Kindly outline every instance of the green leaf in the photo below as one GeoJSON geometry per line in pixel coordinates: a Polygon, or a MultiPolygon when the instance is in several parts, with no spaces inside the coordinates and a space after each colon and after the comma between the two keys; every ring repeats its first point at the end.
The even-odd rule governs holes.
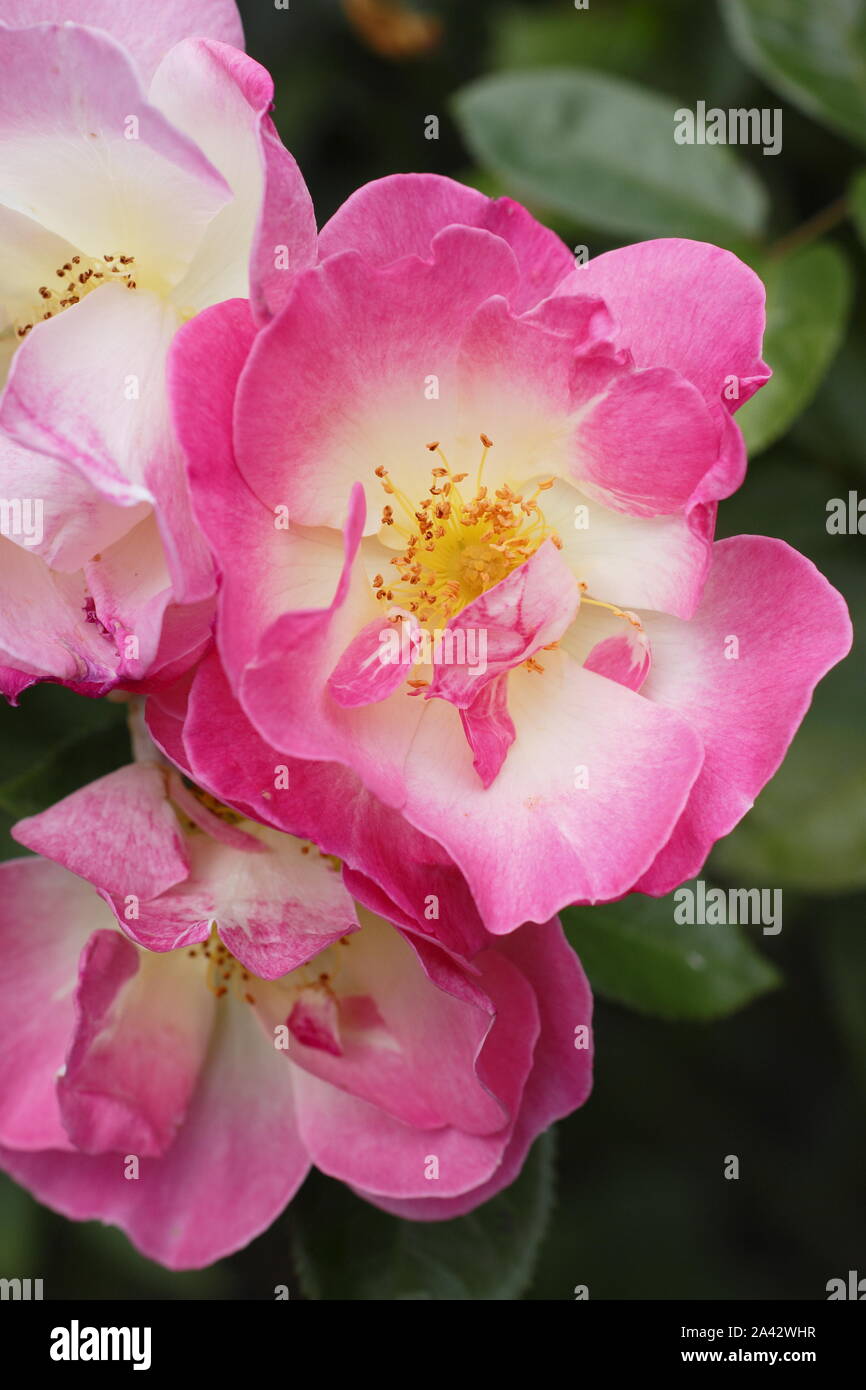
{"type": "Polygon", "coordinates": [[[44,1277],[44,1268],[40,1265],[36,1226],[36,1206],[29,1194],[15,1184],[4,1175],[0,1175],[0,1268],[4,1277],[35,1278],[44,1277]]]}
{"type": "Polygon", "coordinates": [[[852,219],[862,242],[866,246],[866,169],[859,171],[851,181],[849,192],[852,219]]]}
{"type": "Polygon", "coordinates": [[[822,953],[828,981],[835,1003],[834,1015],[841,1034],[849,1049],[853,1063],[862,1086],[866,1091],[866,1012],[862,1006],[866,995],[866,924],[863,900],[855,901],[850,907],[840,906],[840,910],[825,927],[826,934],[822,953]]]}
{"type": "Polygon", "coordinates": [[[866,146],[866,0],[721,0],[732,43],[743,60],[783,96],[814,118],[846,134],[866,146]]]}
{"type": "Polygon", "coordinates": [[[835,245],[825,243],[806,247],[761,268],[767,289],[767,324],[762,354],[773,370],[773,377],[739,412],[737,418],[751,454],[756,454],[780,437],[811,401],[843,340],[851,301],[851,277],[846,258],[835,245]]]}
{"type": "Polygon", "coordinates": [[[130,761],[130,747],[126,724],[125,704],[89,699],[57,686],[43,685],[24,692],[19,707],[0,706],[0,858],[24,853],[8,836],[8,829],[18,818],[37,813],[87,783],[130,761]]]}
{"type": "Polygon", "coordinates": [[[758,178],[725,147],[676,145],[674,138],[676,103],[636,85],[591,71],[551,68],[482,78],[459,91],[453,99],[456,120],[471,151],[482,166],[500,175],[512,195],[573,217],[580,222],[623,233],[648,236],[675,235],[728,242],[751,238],[763,229],[767,199],[758,178]]]}
{"type": "Polygon", "coordinates": [[[740,882],[748,881],[815,893],[847,892],[866,885],[866,819],[862,813],[866,798],[866,737],[862,725],[863,663],[850,657],[826,676],[815,692],[812,705],[778,772],[758,797],[753,808],[731,834],[715,847],[710,862],[712,872],[740,882]]]}
{"type": "Polygon", "coordinates": [[[63,741],[25,773],[0,784],[0,810],[19,817],[36,814],[59,801],[81,787],[128,763],[131,759],[129,736],[123,723],[112,723],[104,729],[81,735],[73,735],[63,741]]]}
{"type": "Polygon", "coordinates": [[[656,6],[641,4],[620,4],[607,14],[601,7],[591,15],[575,10],[572,5],[555,0],[553,4],[540,8],[528,9],[521,5],[497,5],[490,68],[524,70],[531,67],[567,64],[608,70],[624,76],[651,69],[660,51],[664,52],[668,23],[676,24],[679,16],[662,14],[656,6]]]}
{"type": "Polygon", "coordinates": [[[45,756],[57,745],[72,736],[102,729],[111,725],[126,723],[126,705],[107,700],[87,698],[58,685],[46,683],[33,686],[22,693],[19,706],[12,707],[0,699],[0,782],[4,782],[45,756]]]}
{"type": "Polygon", "coordinates": [[[863,316],[854,314],[845,340],[809,409],[797,422],[791,436],[791,443],[806,455],[815,474],[832,467],[845,482],[838,485],[844,489],[848,481],[855,483],[866,478],[866,393],[862,390],[866,377],[866,326],[861,321],[863,316]],[[832,449],[828,449],[828,440],[832,440],[832,449]]]}
{"type": "Polygon", "coordinates": [[[580,957],[592,985],[599,994],[648,1014],[670,1020],[710,1020],[729,1014],[778,984],[778,973],[752,946],[738,925],[692,925],[676,923],[674,895],[656,900],[636,894],[618,903],[594,907],[567,908],[561,915],[568,939],[580,957]]]}
{"type": "MultiPolygon", "coordinates": [[[[780,767],[741,823],[713,850],[708,871],[738,883],[757,883],[810,892],[847,892],[866,885],[866,726],[862,717],[863,688],[866,683],[866,646],[856,640],[852,653],[818,684],[811,706],[780,767]]],[[[748,532],[778,536],[808,555],[846,597],[857,633],[866,621],[866,581],[861,559],[862,536],[827,534],[827,500],[837,497],[847,500],[847,487],[828,474],[821,475],[818,464],[803,471],[774,456],[750,471],[742,488],[719,508],[719,536],[748,532]]]]}
{"type": "Polygon", "coordinates": [[[509,1188],[465,1217],[438,1222],[412,1222],[393,1217],[353,1195],[348,1188],[314,1172],[291,1207],[294,1253],[305,1293],[312,1299],[382,1301],[407,1300],[517,1300],[529,1282],[552,1207],[554,1138],[551,1130],[537,1140],[518,1178],[509,1188]]]}

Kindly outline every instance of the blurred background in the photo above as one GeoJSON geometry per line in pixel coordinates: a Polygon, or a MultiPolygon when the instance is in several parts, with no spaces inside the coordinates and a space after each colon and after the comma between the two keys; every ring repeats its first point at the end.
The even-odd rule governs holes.
{"type": "MultiPolygon", "coordinates": [[[[585,1284],[592,1299],[823,1299],[828,1279],[866,1270],[866,676],[862,644],[822,685],[784,767],[739,828],[715,852],[703,876],[719,884],[784,889],[782,934],[673,927],[671,903],[633,902],[571,915],[568,928],[598,992],[596,1088],[590,1102],[535,1153],[518,1192],[463,1227],[420,1236],[370,1210],[325,1179],[313,1178],[292,1210],[248,1249],[205,1271],[174,1276],[146,1261],[116,1231],[65,1222],[4,1180],[0,1184],[0,1273],[44,1278],[46,1297],[268,1299],[283,1284],[293,1297],[423,1297],[569,1299],[585,1284]],[[723,1176],[728,1155],[739,1157],[739,1180],[723,1176]],[[696,933],[707,970],[694,972],[696,933]]],[[[434,171],[522,199],[569,243],[593,254],[654,235],[687,235],[715,241],[750,259],[768,283],[767,357],[777,377],[739,416],[750,445],[750,474],[740,493],[720,507],[719,535],[753,532],[782,537],[810,556],[850,601],[856,629],[866,594],[866,535],[827,533],[829,499],[866,495],[866,327],[862,311],[866,265],[866,7],[783,0],[595,0],[580,10],[569,0],[392,0],[292,0],[286,11],[267,0],[240,0],[249,51],[275,75],[277,128],[302,167],[322,222],[362,182],[398,171],[434,171]],[[783,149],[676,146],[673,111],[706,106],[783,109],[783,149]],[[425,138],[429,116],[438,117],[438,139],[425,138]]],[[[121,710],[50,687],[26,693],[20,711],[0,710],[2,827],[128,759],[121,710]]],[[[4,833],[5,854],[20,853],[4,833]]]]}

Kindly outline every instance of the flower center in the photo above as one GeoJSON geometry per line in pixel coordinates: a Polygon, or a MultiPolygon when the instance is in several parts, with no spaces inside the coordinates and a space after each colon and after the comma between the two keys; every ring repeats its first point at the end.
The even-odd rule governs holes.
{"type": "MultiPolygon", "coordinates": [[[[208,940],[188,949],[187,954],[190,959],[200,959],[205,962],[205,983],[218,1000],[232,992],[245,1003],[252,1005],[257,1001],[252,989],[256,983],[263,985],[276,982],[262,980],[247,969],[231,952],[220,939],[216,925],[212,924],[208,940]]],[[[343,937],[335,944],[327,947],[310,961],[297,967],[279,982],[283,987],[287,986],[296,997],[304,990],[322,991],[336,998],[332,983],[340,972],[341,954],[337,947],[349,947],[350,937],[343,937]]]]}
{"type": "Polygon", "coordinates": [[[460,490],[469,474],[453,472],[437,440],[426,447],[441,460],[432,468],[429,495],[416,506],[396,487],[383,465],[374,470],[383,488],[404,515],[398,520],[392,503],[384,505],[381,524],[393,528],[407,542],[402,552],[390,559],[397,576],[388,582],[378,573],[372,582],[378,600],[398,604],[414,614],[422,625],[432,622],[444,623],[526,561],[548,537],[561,549],[561,539],[547,525],[537,500],[540,494],[553,486],[554,478],[540,482],[529,497],[514,492],[506,483],[491,494],[481,479],[492,440],[481,434],[482,453],[471,495],[460,490]]]}
{"type": "Polygon", "coordinates": [[[101,284],[117,281],[133,291],[136,287],[134,257],[123,254],[109,254],[99,257],[77,254],[52,272],[47,283],[39,286],[33,295],[33,308],[18,320],[15,325],[17,338],[23,339],[38,322],[50,319],[75,304],[101,284]]]}
{"type": "Polygon", "coordinates": [[[188,950],[188,956],[193,959],[200,958],[206,961],[206,985],[218,999],[224,997],[231,989],[247,1003],[254,1004],[256,1000],[247,987],[252,977],[246,969],[232,954],[220,939],[216,927],[212,924],[210,936],[207,940],[188,950]]]}

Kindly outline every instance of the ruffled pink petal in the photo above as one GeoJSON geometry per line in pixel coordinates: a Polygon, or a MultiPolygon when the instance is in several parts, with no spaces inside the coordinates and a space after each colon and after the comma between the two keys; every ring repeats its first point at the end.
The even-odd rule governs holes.
{"type": "Polygon", "coordinates": [[[141,681],[135,682],[126,673],[123,678],[124,690],[155,691],[176,685],[199,660],[213,643],[212,634],[216,601],[215,596],[193,604],[168,604],[164,610],[159,637],[159,644],[152,661],[141,681]]]}
{"type": "Polygon", "coordinates": [[[9,535],[11,539],[55,569],[70,574],[77,572],[96,554],[104,551],[137,525],[147,514],[149,506],[145,501],[125,507],[108,499],[74,467],[58,459],[22,447],[0,433],[0,496],[7,498],[27,498],[41,503],[41,524],[37,529],[35,514],[31,511],[30,537],[9,535]]]}
{"type": "Polygon", "coordinates": [[[603,299],[595,295],[574,292],[545,299],[521,315],[522,321],[566,338],[582,353],[603,350],[625,366],[632,361],[627,349],[615,350],[613,339],[616,327],[603,299]]]}
{"type": "Polygon", "coordinates": [[[715,506],[711,504],[691,504],[687,513],[644,517],[610,509],[570,484],[557,480],[551,490],[543,494],[544,517],[563,543],[563,553],[576,575],[588,585],[588,594],[626,609],[651,609],[689,618],[698,604],[711,557],[715,506]]]}
{"type": "Polygon", "coordinates": [[[172,49],[156,71],[150,93],[151,100],[179,129],[192,138],[230,185],[234,199],[212,222],[187,277],[176,290],[177,303],[190,302],[198,307],[248,295],[257,321],[266,322],[288,298],[294,273],[315,263],[317,256],[316,227],[312,201],[294,158],[281,144],[269,114],[274,104],[274,83],[265,69],[234,47],[192,38],[172,49]]]}
{"type": "Polygon", "coordinates": [[[95,624],[114,646],[117,677],[126,684],[145,679],[156,660],[162,640],[164,619],[171,606],[172,586],[155,518],[152,512],[126,535],[86,564],[82,570],[87,594],[85,601],[87,620],[95,624]]]}
{"type": "Polygon", "coordinates": [[[8,679],[17,691],[36,680],[51,679],[90,688],[93,694],[102,694],[115,683],[119,665],[116,645],[92,619],[82,574],[69,575],[50,570],[41,559],[5,537],[0,537],[0,572],[0,664],[15,674],[8,679]]]}
{"type": "Polygon", "coordinates": [[[0,692],[12,706],[17,706],[18,698],[23,691],[36,682],[37,677],[29,673],[24,673],[8,667],[0,666],[0,692]]]}
{"type": "Polygon", "coordinates": [[[508,1141],[508,1130],[488,1135],[467,1134],[453,1127],[423,1130],[404,1124],[381,1109],[299,1068],[295,1073],[299,1128],[313,1163],[328,1175],[370,1192],[391,1197],[419,1197],[428,1193],[434,1180],[442,1196],[454,1196],[482,1185],[499,1166],[508,1141]],[[433,1171],[431,1159],[438,1165],[438,1179],[424,1177],[433,1171]]]}
{"type": "Polygon", "coordinates": [[[560,297],[517,319],[501,297],[482,304],[465,327],[460,349],[459,402],[461,428],[468,437],[482,430],[495,439],[490,464],[522,487],[526,479],[553,475],[569,479],[609,507],[643,516],[681,511],[717,458],[720,431],[698,390],[682,375],[664,367],[636,370],[630,357],[613,352],[605,341],[610,327],[605,314],[598,318],[595,299],[560,297]]]}
{"type": "Polygon", "coordinates": [[[166,757],[186,774],[190,774],[183,742],[184,718],[190,688],[195,672],[191,670],[174,683],[151,694],[145,705],[145,721],[148,732],[155,745],[166,757]]]}
{"type": "Polygon", "coordinates": [[[247,301],[233,300],[202,312],[176,334],[168,359],[167,379],[173,427],[183,449],[198,527],[205,534],[222,573],[219,600],[219,644],[230,677],[235,681],[248,661],[256,654],[258,631],[284,611],[281,592],[291,556],[290,534],[277,528],[275,515],[266,511],[241,477],[234,460],[232,437],[233,409],[238,380],[257,334],[247,301]],[[258,625],[249,623],[250,611],[258,614],[258,625]]]}
{"type": "Polygon", "coordinates": [[[357,918],[350,898],[333,866],[296,840],[284,840],[264,832],[254,852],[220,843],[205,835],[190,839],[191,867],[189,879],[141,906],[137,918],[124,923],[119,902],[114,906],[127,933],[151,950],[163,951],[205,939],[214,922],[222,941],[247,970],[264,979],[276,979],[310,960],[332,943],[357,930],[357,918]]]}
{"type": "Polygon", "coordinates": [[[502,674],[481,687],[469,706],[460,709],[461,722],[473,755],[473,765],[485,788],[490,785],[498,774],[516,735],[515,726],[508,712],[507,702],[508,680],[507,674],[502,674]]]}
{"type": "Polygon", "coordinates": [[[139,507],[153,500],[144,481],[144,469],[155,435],[148,419],[154,396],[159,394],[165,352],[176,324],[173,313],[153,294],[145,290],[130,292],[117,285],[104,285],[76,305],[33,329],[17,350],[0,410],[0,424],[20,444],[75,466],[90,485],[119,507],[139,507]],[[97,393],[86,389],[107,370],[110,376],[107,388],[97,393]],[[126,396],[127,377],[140,398],[126,396]],[[142,375],[146,389],[141,399],[142,375]],[[138,430],[146,426],[143,440],[138,430]]]}
{"type": "Polygon", "coordinates": [[[637,367],[670,367],[694,383],[710,405],[722,399],[733,412],[769,378],[770,370],[760,357],[765,320],[765,289],[757,274],[731,253],[711,244],[676,238],[661,238],[613,250],[590,260],[559,286],[559,292],[577,292],[601,295],[619,324],[619,341],[631,351],[637,367]],[[737,396],[722,396],[729,379],[736,378],[737,396]]]}
{"type": "Polygon", "coordinates": [[[166,797],[165,770],[155,764],[140,763],[119,769],[77,791],[40,814],[19,821],[12,830],[19,843],[55,861],[100,889],[124,899],[129,894],[146,901],[188,878],[189,859],[178,821],[166,797]]]}
{"type": "Polygon", "coordinates": [[[650,367],[636,371],[600,356],[584,363],[576,384],[575,403],[578,415],[573,444],[573,481],[611,508],[642,516],[674,513],[683,509],[717,459],[719,434],[711,414],[696,388],[683,376],[667,368],[650,367]]]}
{"type": "Polygon", "coordinates": [[[58,1100],[65,1127],[76,1148],[91,1155],[112,1152],[151,1157],[166,1153],[184,1121],[209,1045],[216,999],[205,986],[202,969],[181,953],[159,958],[140,952],[114,929],[94,933],[83,952],[76,1001],[76,1022],[64,1070],[58,1082],[58,1100]]]}
{"type": "Polygon", "coordinates": [[[515,254],[522,277],[511,296],[514,309],[520,313],[545,297],[575,268],[573,256],[557,236],[534,219],[521,205],[507,198],[492,199],[464,185],[434,174],[398,174],[368,183],[351,195],[320,233],[321,258],[346,250],[359,251],[370,264],[382,267],[410,255],[429,260],[433,239],[443,228],[453,225],[481,228],[505,240],[515,254]]]}
{"type": "Polygon", "coordinates": [[[193,602],[207,597],[214,589],[212,567],[205,545],[192,524],[189,497],[176,445],[171,437],[164,381],[166,354],[177,325],[176,313],[155,294],[108,284],[28,335],[16,355],[0,408],[0,423],[19,443],[72,464],[99,493],[124,508],[150,503],[155,509],[176,599],[193,602]]]}
{"type": "Polygon", "coordinates": [[[525,925],[497,944],[497,953],[518,967],[534,988],[540,1012],[541,1031],[535,1050],[533,1067],[524,1091],[519,1115],[499,1168],[487,1182],[461,1196],[452,1199],[437,1197],[432,1183],[422,1200],[398,1201],[362,1190],[358,1194],[396,1215],[413,1220],[447,1219],[465,1214],[501,1191],[518,1177],[531,1144],[549,1125],[580,1107],[588,1097],[592,1085],[591,992],[580,962],[566,941],[557,921],[540,926],[525,925]]]}
{"type": "Polygon", "coordinates": [[[0,605],[0,658],[16,675],[12,683],[20,689],[37,680],[57,680],[86,695],[102,695],[120,682],[132,689],[178,678],[202,653],[210,641],[214,598],[189,605],[173,605],[171,583],[152,513],[74,573],[53,570],[28,549],[0,537],[0,548],[5,556],[0,587],[4,600],[0,605]]]}
{"type": "Polygon", "coordinates": [[[320,1050],[335,1056],[343,1056],[340,1034],[340,1009],[333,994],[312,987],[302,990],[285,1022],[293,1038],[302,1048],[320,1050]]]}
{"type": "Polygon", "coordinates": [[[4,964],[0,977],[0,1008],[3,1020],[3,1046],[0,1050],[0,1144],[24,1150],[45,1148],[68,1149],[71,1145],[60,1118],[55,1089],[56,1078],[64,1063],[75,1020],[74,999],[79,957],[91,933],[111,924],[111,915],[90,888],[58,866],[38,859],[9,860],[0,867],[0,952],[4,964]]]}
{"type": "Polygon", "coordinates": [[[644,628],[628,622],[624,625],[624,631],[604,639],[593,647],[584,663],[585,669],[594,671],[635,691],[639,690],[649,674],[652,658],[650,643],[644,628]]]}
{"type": "Polygon", "coordinates": [[[501,239],[469,227],[449,227],[436,235],[432,262],[409,257],[383,269],[373,268],[356,253],[343,253],[296,277],[291,298],[278,318],[257,337],[239,385],[235,417],[235,445],[238,468],[254,493],[271,509],[286,505],[294,524],[343,528],[350,489],[360,478],[371,491],[367,533],[378,532],[382,491],[373,469],[386,467],[419,497],[429,484],[430,457],[426,444],[453,436],[458,351],[465,324],[474,310],[493,294],[507,295],[519,274],[513,254],[501,239]],[[434,377],[438,396],[424,392],[434,377]]]}
{"type": "Polygon", "coordinates": [[[239,698],[255,727],[269,743],[288,754],[328,761],[349,761],[375,795],[397,806],[402,794],[402,768],[423,713],[420,703],[401,692],[379,702],[352,709],[342,708],[332,697],[326,684],[342,655],[376,606],[359,553],[365,514],[363,489],[359,483],[352,490],[345,532],[343,566],[328,606],[287,610],[262,636],[258,660],[246,667],[240,681],[239,698]]]}
{"type": "MultiPolygon", "coordinates": [[[[745,477],[747,466],[747,456],[745,443],[740,429],[723,403],[716,403],[711,406],[711,413],[719,431],[719,446],[718,457],[710,470],[699,482],[690,501],[688,513],[691,522],[700,504],[714,504],[734,493],[741,485],[745,477]]],[[[709,531],[712,538],[713,526],[709,531]]]]}
{"type": "Polygon", "coordinates": [[[625,893],[666,842],[681,813],[703,759],[702,742],[685,717],[657,720],[661,707],[618,684],[582,668],[560,651],[545,653],[542,674],[520,670],[509,675],[509,712],[518,734],[496,779],[487,789],[481,785],[450,708],[440,702],[429,702],[406,763],[403,813],[416,827],[440,841],[463,873],[489,931],[498,935],[528,921],[544,921],[565,903],[606,901],[625,893]]]}
{"type": "MultiPolygon", "coordinates": [[[[318,997],[332,994],[339,1023],[334,1046],[308,1045],[295,1032],[288,1056],[298,1066],[375,1105],[412,1127],[428,1130],[450,1125],[472,1133],[494,1133],[507,1126],[531,1063],[536,1027],[534,1004],[519,975],[504,966],[476,979],[435,946],[403,937],[382,920],[363,913],[361,933],[329,953],[327,980],[312,984],[300,994],[308,1012],[318,997]],[[438,1065],[430,1068],[429,1057],[435,1047],[438,1065]]],[[[265,1005],[269,1025],[282,1022],[279,990],[274,990],[265,1005]]]]}
{"type": "MultiPolygon", "coordinates": [[[[137,255],[170,284],[175,282],[193,257],[208,224],[231,195],[227,184],[195,145],[149,103],[128,53],[105,33],[66,22],[18,29],[0,27],[0,60],[8,77],[0,94],[0,137],[4,146],[4,201],[88,255],[137,255]],[[130,115],[137,119],[136,139],[128,138],[130,115]],[[32,81],[37,73],[50,73],[51,81],[32,81]],[[138,246],[126,245],[132,235],[138,246]]],[[[45,325],[36,325],[33,336],[45,333],[45,325]]],[[[47,327],[53,329],[66,315],[62,314],[47,327]]],[[[54,269],[49,262],[42,273],[50,275],[54,269]]],[[[130,332],[125,349],[134,347],[130,332]]],[[[111,354],[102,360],[113,366],[111,354]]]]}
{"type": "Polygon", "coordinates": [[[214,39],[243,48],[244,38],[239,14],[234,0],[184,0],[184,4],[162,3],[145,7],[136,0],[0,0],[0,23],[16,28],[47,22],[63,23],[69,21],[107,31],[126,47],[134,59],[142,80],[147,82],[163,56],[174,45],[191,34],[214,39]]]}
{"type": "Polygon", "coordinates": [[[377,702],[387,698],[407,680],[416,657],[416,651],[413,641],[414,634],[420,630],[416,619],[406,612],[399,623],[389,623],[384,614],[366,625],[348,645],[328,679],[327,688],[331,697],[344,709],[377,702]]]}
{"type": "Polygon", "coordinates": [[[699,733],[705,748],[704,766],[670,840],[634,886],[653,895],[663,895],[699,871],[713,843],[731,830],[752,805],[757,794],[776,771],[810,703],[813,687],[851,648],[851,624],[844,601],[807,559],[779,540],[740,535],[717,543],[702,603],[690,623],[651,614],[644,618],[654,651],[653,669],[641,692],[651,701],[682,714],[699,733]]]}
{"type": "Polygon", "coordinates": [[[0,1151],[0,1166],[42,1201],[73,1220],[98,1220],[121,1227],[140,1252],[172,1269],[201,1268],[242,1247],[268,1227],[294,1195],[308,1171],[309,1160],[299,1136],[292,1101],[292,1070],[262,1031],[250,1007],[228,998],[219,1006],[211,1048],[181,1130],[169,1150],[160,1158],[141,1157],[137,1180],[125,1176],[125,1155],[73,1155],[50,1150],[29,1154],[5,1148],[0,1151]]]}
{"type": "MultiPolygon", "coordinates": [[[[267,979],[282,976],[358,926],[348,893],[331,865],[297,841],[265,834],[260,838],[212,831],[184,840],[169,795],[165,769],[156,764],[140,763],[121,769],[71,795],[47,811],[18,823],[13,832],[20,841],[90,881],[107,898],[128,937],[150,950],[164,952],[206,940],[215,922],[227,947],[252,972],[267,979]]],[[[187,800],[179,792],[180,804],[189,812],[187,800]]]]}

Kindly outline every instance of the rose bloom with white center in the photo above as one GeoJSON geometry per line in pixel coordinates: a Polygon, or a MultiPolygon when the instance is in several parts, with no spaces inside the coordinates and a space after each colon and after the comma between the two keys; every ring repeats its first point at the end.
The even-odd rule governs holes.
{"type": "Polygon", "coordinates": [[[338,861],[312,844],[244,820],[155,760],[120,769],[14,828],[15,838],[41,856],[0,865],[0,1018],[0,1166],[43,1202],[75,1220],[97,1219],[120,1226],[143,1253],[175,1270],[206,1265],[244,1245],[276,1219],[314,1165],[389,1212],[414,1220],[438,1220],[468,1212],[514,1181],[537,1134],[584,1102],[591,1088],[591,996],[583,971],[556,921],[477,941],[471,963],[404,922],[400,908],[381,895],[375,912],[356,900],[338,861]]]}
{"type": "MultiPolygon", "coordinates": [[[[714,841],[734,827],[779,764],[821,676],[848,651],[851,635],[846,605],[810,562],[780,541],[746,535],[713,544],[717,503],[741,484],[747,460],[734,412],[770,375],[761,357],[765,292],[756,274],[729,252],[703,243],[667,238],[613,251],[577,268],[566,246],[521,208],[430,174],[386,178],[357,191],[319,234],[320,264],[297,275],[285,306],[260,330],[240,302],[211,309],[180,330],[168,368],[175,424],[187,457],[194,505],[222,572],[216,636],[223,677],[208,666],[191,680],[187,709],[277,756],[347,770],[355,819],[381,804],[454,859],[492,933],[546,920],[565,903],[611,901],[633,890],[662,895],[700,869],[714,841]]],[[[212,792],[250,804],[254,781],[201,753],[198,763],[212,792]]]]}
{"type": "Polygon", "coordinates": [[[294,160],[281,145],[269,117],[274,88],[266,72],[242,52],[243,36],[234,0],[141,4],[129,0],[0,0],[0,165],[0,382],[0,497],[42,505],[42,523],[34,535],[8,524],[0,538],[0,689],[12,700],[32,682],[49,678],[97,696],[119,683],[146,688],[169,682],[196,660],[209,640],[216,584],[211,559],[192,518],[181,456],[172,433],[165,391],[165,357],[177,328],[210,304],[247,295],[257,322],[264,324],[286,296],[293,271],[316,260],[315,224],[310,199],[294,160]]]}

